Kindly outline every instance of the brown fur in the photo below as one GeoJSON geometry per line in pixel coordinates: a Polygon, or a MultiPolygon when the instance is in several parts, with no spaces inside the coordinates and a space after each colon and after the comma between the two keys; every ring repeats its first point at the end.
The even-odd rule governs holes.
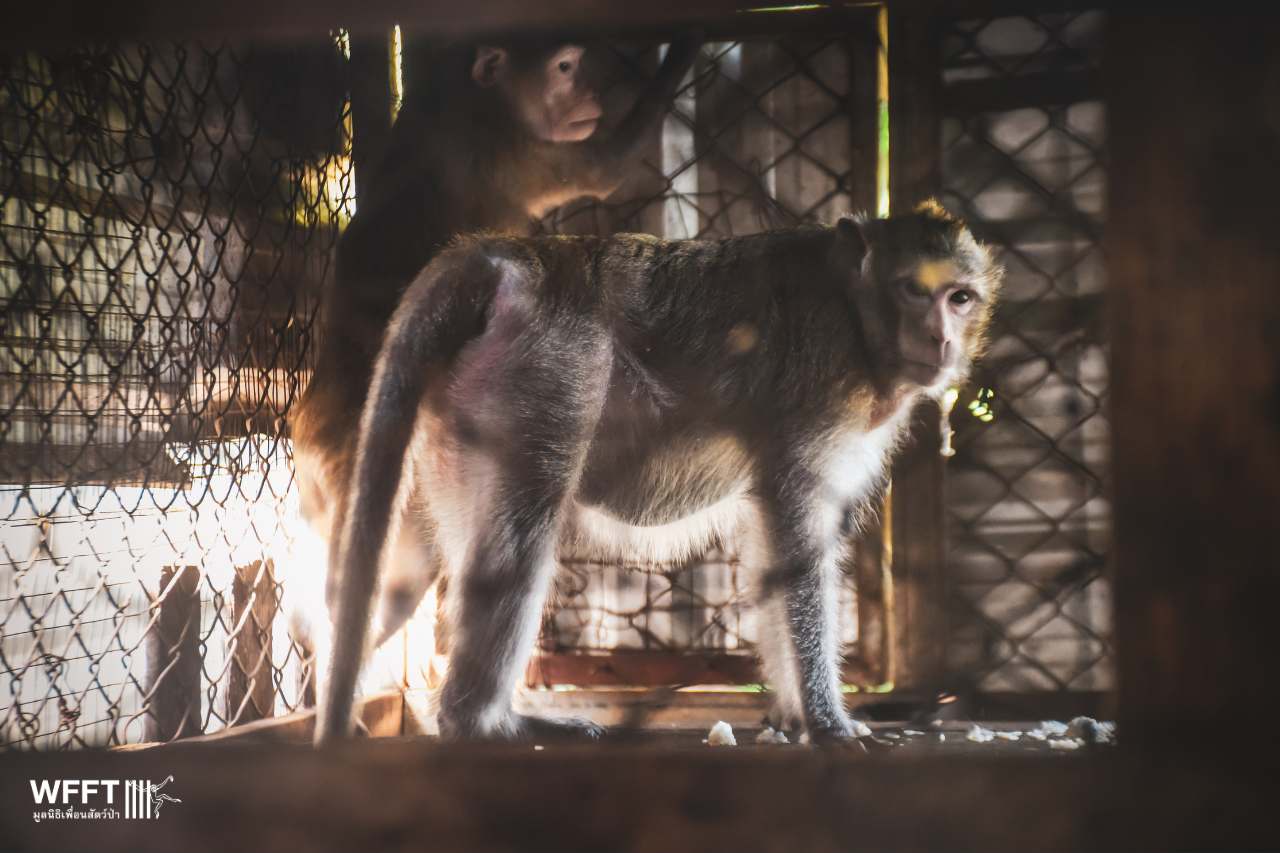
{"type": "Polygon", "coordinates": [[[512,713],[509,694],[531,646],[559,548],[594,548],[603,559],[670,559],[689,555],[727,531],[739,530],[765,622],[760,641],[765,674],[777,695],[777,720],[800,719],[814,739],[842,739],[855,735],[839,690],[834,599],[846,529],[878,487],[914,404],[964,379],[994,304],[1000,272],[960,223],[928,209],[902,217],[782,231],[715,242],[667,241],[627,234],[608,238],[466,238],[434,261],[404,296],[379,359],[373,389],[362,416],[357,469],[333,558],[340,571],[334,662],[321,710],[319,740],[345,733],[379,567],[406,493],[426,494],[423,509],[450,577],[451,659],[438,719],[446,737],[517,737],[563,730],[596,734],[595,727],[535,720],[512,713]],[[933,258],[946,258],[961,275],[922,297],[911,285],[910,270],[933,258]]]}

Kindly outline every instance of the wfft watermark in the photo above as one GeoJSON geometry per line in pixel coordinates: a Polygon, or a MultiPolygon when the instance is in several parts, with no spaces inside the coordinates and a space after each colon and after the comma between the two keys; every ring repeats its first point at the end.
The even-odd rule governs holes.
{"type": "Polygon", "coordinates": [[[33,814],[34,821],[77,819],[99,820],[106,819],[157,819],[165,803],[181,803],[182,800],[161,791],[174,780],[171,774],[165,780],[157,784],[149,780],[133,779],[76,779],[30,780],[34,804],[38,807],[33,814]]]}

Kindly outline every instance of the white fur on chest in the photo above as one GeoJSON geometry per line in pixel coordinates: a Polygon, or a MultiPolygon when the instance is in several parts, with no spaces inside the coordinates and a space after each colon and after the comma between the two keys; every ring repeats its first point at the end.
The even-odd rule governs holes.
{"type": "Polygon", "coordinates": [[[838,439],[821,464],[823,479],[837,494],[841,502],[857,502],[865,499],[883,478],[888,461],[898,443],[905,416],[896,416],[874,430],[864,433],[852,433],[838,439]]]}

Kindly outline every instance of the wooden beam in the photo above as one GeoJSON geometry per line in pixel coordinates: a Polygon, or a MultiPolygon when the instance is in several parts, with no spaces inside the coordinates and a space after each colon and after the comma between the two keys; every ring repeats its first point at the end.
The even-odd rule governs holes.
{"type": "Polygon", "coordinates": [[[1088,756],[989,757],[961,742],[956,755],[869,754],[788,747],[545,746],[441,745],[419,739],[348,741],[326,750],[276,744],[183,745],[128,752],[15,753],[6,756],[0,779],[0,821],[7,851],[93,850],[99,853],[165,851],[406,851],[668,851],[745,850],[782,851],[925,850],[1260,849],[1274,845],[1274,823],[1266,804],[1280,800],[1280,779],[1267,765],[1246,761],[1233,768],[1171,744],[1158,761],[1119,750],[1088,756]],[[167,803],[159,821],[33,820],[32,779],[163,779],[172,775],[167,792],[182,803],[167,803]]]}
{"type": "Polygon", "coordinates": [[[1111,158],[1107,245],[1112,392],[1111,399],[1116,625],[1120,712],[1130,737],[1155,740],[1172,732],[1250,731],[1272,726],[1280,694],[1280,666],[1274,652],[1280,584],[1275,542],[1280,488],[1280,252],[1274,224],[1280,220],[1279,20],[1259,17],[1246,19],[1207,10],[1167,15],[1118,14],[1111,20],[1105,61],[1111,158]]]}
{"type": "MultiPolygon", "coordinates": [[[[392,123],[391,117],[392,97],[390,78],[390,46],[385,32],[351,38],[351,57],[349,65],[352,133],[352,151],[357,199],[368,198],[371,184],[379,177],[379,168],[390,142],[392,123]]],[[[391,169],[392,173],[398,176],[401,172],[391,169]]]]}
{"type": "MultiPolygon", "coordinates": [[[[943,488],[943,458],[939,455],[940,439],[937,408],[931,404],[918,410],[913,421],[911,443],[895,462],[892,472],[892,572],[895,588],[896,685],[921,686],[938,681],[944,668],[945,619],[944,602],[946,545],[943,488]]],[[[889,19],[890,199],[891,212],[904,212],[939,191],[941,184],[940,42],[937,21],[927,10],[891,11],[889,19]]]]}
{"type": "MultiPolygon", "coordinates": [[[[516,34],[578,36],[606,34],[659,35],[693,27],[700,28],[711,38],[721,38],[747,31],[765,34],[789,31],[794,21],[805,28],[821,22],[823,14],[843,14],[846,9],[806,8],[811,4],[797,3],[794,10],[777,9],[790,4],[750,0],[656,0],[646,3],[608,2],[584,3],[579,0],[490,0],[483,4],[454,3],[443,0],[314,0],[281,0],[265,3],[248,0],[224,0],[220,3],[187,5],[159,0],[51,0],[43,5],[21,4],[7,11],[6,27],[0,30],[0,44],[23,48],[118,38],[199,38],[213,43],[221,39],[254,39],[286,41],[324,37],[331,29],[343,27],[357,34],[379,34],[398,23],[409,31],[445,38],[494,38],[516,34]]],[[[945,13],[954,18],[976,18],[1098,8],[1115,4],[1104,0],[949,0],[945,13]]],[[[933,11],[937,0],[887,0],[890,9],[911,13],[933,11]]]]}
{"type": "Polygon", "coordinates": [[[1076,72],[1046,72],[984,80],[961,81],[946,87],[943,96],[944,111],[949,115],[966,116],[988,112],[1002,112],[1031,107],[1061,106],[1100,98],[1102,94],[1101,74],[1093,70],[1076,72]]]}
{"type": "MultiPolygon", "coordinates": [[[[599,654],[567,653],[540,653],[531,658],[525,682],[530,686],[545,685],[612,686],[669,686],[707,684],[735,685],[759,683],[763,680],[754,654],[743,654],[623,650],[599,654]]],[[[845,661],[844,676],[848,683],[871,684],[872,674],[858,657],[845,661]]]]}

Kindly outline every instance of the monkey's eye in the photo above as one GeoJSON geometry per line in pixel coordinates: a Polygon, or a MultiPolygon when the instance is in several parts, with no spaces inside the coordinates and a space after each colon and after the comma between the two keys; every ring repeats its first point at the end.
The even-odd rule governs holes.
{"type": "Polygon", "coordinates": [[[566,60],[561,60],[558,65],[558,70],[563,73],[569,73],[572,69],[572,63],[566,60]]]}
{"type": "Polygon", "coordinates": [[[965,290],[958,290],[950,295],[949,300],[952,304],[960,306],[970,303],[974,298],[972,292],[965,290]]]}

